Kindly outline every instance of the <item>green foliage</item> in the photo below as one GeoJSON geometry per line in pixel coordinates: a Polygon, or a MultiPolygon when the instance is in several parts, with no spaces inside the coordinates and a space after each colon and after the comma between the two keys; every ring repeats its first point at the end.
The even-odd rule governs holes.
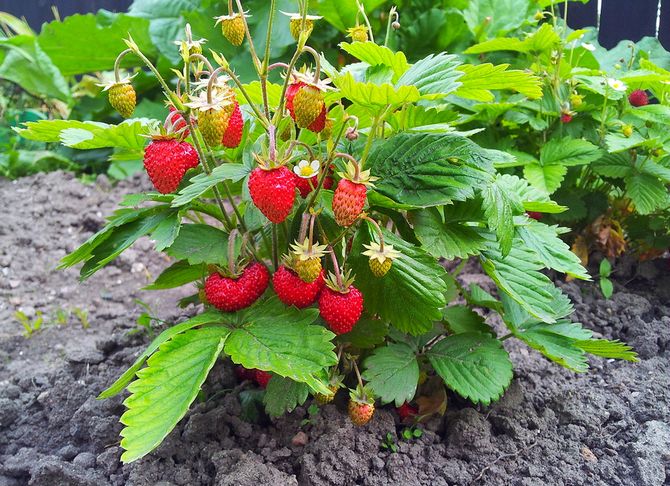
{"type": "Polygon", "coordinates": [[[309,388],[306,384],[294,381],[290,379],[275,375],[269,381],[263,398],[263,402],[267,413],[274,418],[283,415],[284,413],[293,411],[298,405],[302,405],[307,399],[309,395],[309,388]]]}
{"type": "Polygon", "coordinates": [[[397,407],[410,400],[414,397],[419,377],[419,366],[414,349],[405,343],[394,343],[383,347],[378,347],[371,356],[366,359],[365,364],[366,369],[363,375],[364,379],[369,382],[370,386],[383,403],[394,402],[397,407]]]}

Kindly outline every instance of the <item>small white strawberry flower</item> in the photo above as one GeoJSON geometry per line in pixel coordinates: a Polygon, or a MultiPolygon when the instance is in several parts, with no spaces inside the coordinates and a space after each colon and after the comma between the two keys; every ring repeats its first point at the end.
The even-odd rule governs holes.
{"type": "Polygon", "coordinates": [[[595,51],[596,50],[596,46],[594,44],[587,42],[585,42],[580,45],[583,47],[583,48],[591,52],[595,51]]]}
{"type": "Polygon", "coordinates": [[[619,80],[612,78],[608,78],[607,81],[607,85],[614,90],[619,92],[623,92],[627,90],[627,88],[626,84],[619,80]]]}
{"type": "Polygon", "coordinates": [[[320,161],[316,160],[311,161],[311,163],[307,160],[303,159],[293,168],[294,172],[297,176],[302,178],[309,179],[313,177],[318,174],[320,167],[320,161]]]}

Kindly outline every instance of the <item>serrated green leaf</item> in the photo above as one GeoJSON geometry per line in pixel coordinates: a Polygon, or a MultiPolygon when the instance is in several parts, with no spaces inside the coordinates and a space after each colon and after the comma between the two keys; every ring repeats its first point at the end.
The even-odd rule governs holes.
{"type": "Polygon", "coordinates": [[[549,278],[539,271],[545,267],[535,252],[521,242],[512,245],[511,252],[504,258],[493,238],[489,238],[487,248],[483,250],[480,256],[480,261],[484,270],[494,281],[500,290],[507,294],[533,316],[545,322],[553,323],[557,320],[556,309],[557,302],[564,303],[569,301],[565,295],[557,291],[549,278]]]}
{"type": "Polygon", "coordinates": [[[402,133],[395,136],[376,146],[369,156],[368,165],[373,175],[379,177],[375,190],[379,193],[399,203],[407,204],[417,207],[427,207],[448,204],[454,201],[460,201],[473,197],[476,189],[484,187],[492,182],[493,166],[494,161],[508,159],[509,155],[493,150],[483,149],[465,137],[450,134],[444,135],[419,133],[415,134],[402,133]]]}
{"type": "Polygon", "coordinates": [[[551,194],[559,188],[567,172],[567,167],[560,165],[541,165],[532,163],[524,166],[523,171],[524,176],[532,186],[546,194],[551,194]]]}
{"type": "Polygon", "coordinates": [[[211,174],[202,173],[190,179],[189,184],[179,192],[172,202],[172,207],[177,207],[185,205],[203,194],[219,183],[228,180],[235,182],[242,180],[249,172],[249,168],[242,164],[227,163],[219,166],[212,170],[211,174]]]}
{"type": "Polygon", "coordinates": [[[413,103],[419,100],[420,96],[418,89],[413,86],[398,86],[397,88],[390,84],[386,83],[380,85],[356,81],[351,73],[349,72],[341,76],[336,77],[333,81],[334,85],[339,89],[342,96],[355,104],[367,109],[376,110],[388,106],[397,107],[406,104],[413,103]]]}
{"type": "Polygon", "coordinates": [[[386,66],[392,69],[394,74],[393,83],[409,68],[409,64],[403,52],[394,52],[385,46],[381,46],[373,42],[369,41],[367,42],[356,42],[350,43],[344,42],[339,44],[339,47],[361,61],[371,66],[377,66],[381,65],[386,66]]]}
{"type": "Polygon", "coordinates": [[[447,307],[443,310],[443,316],[449,329],[455,334],[459,334],[471,332],[495,335],[490,326],[485,323],[485,319],[480,315],[465,305],[455,305],[447,307]]]}
{"type": "Polygon", "coordinates": [[[199,279],[207,275],[206,265],[202,264],[191,265],[185,260],[181,260],[176,262],[161,273],[152,284],[144,287],[144,290],[161,290],[179,287],[199,279]]]}
{"type": "Polygon", "coordinates": [[[142,366],[148,357],[152,355],[161,345],[179,334],[198,326],[214,323],[222,322],[223,318],[222,314],[217,311],[210,310],[196,316],[165,330],[153,340],[143,353],[138,357],[130,368],[125,372],[110,386],[105,390],[99,394],[98,399],[105,399],[116,395],[122,391],[132,380],[135,376],[135,374],[142,366]]]}
{"type": "Polygon", "coordinates": [[[463,397],[471,400],[475,403],[479,402],[487,405],[499,398],[511,382],[513,374],[512,365],[507,352],[498,340],[488,335],[477,333],[464,333],[446,337],[435,344],[426,354],[435,371],[441,376],[447,386],[463,397]]]}
{"type": "Polygon", "coordinates": [[[173,244],[179,233],[181,226],[181,215],[177,212],[173,212],[160,222],[150,235],[150,239],[154,241],[156,251],[160,252],[165,250],[165,249],[173,244]]]}
{"type": "Polygon", "coordinates": [[[239,314],[240,325],[233,330],[225,345],[225,351],[235,363],[250,369],[254,368],[270,372],[307,384],[314,392],[328,394],[328,388],[318,376],[323,369],[337,363],[337,357],[333,351],[334,345],[331,341],[336,336],[324,327],[310,324],[318,318],[318,311],[314,309],[301,310],[284,306],[275,296],[261,300],[248,309],[239,314]]]}
{"type": "Polygon", "coordinates": [[[600,357],[616,359],[622,359],[628,361],[635,362],[639,361],[637,354],[630,346],[625,343],[615,340],[613,341],[601,339],[592,339],[588,340],[577,340],[576,345],[586,352],[600,357]]]}
{"type": "Polygon", "coordinates": [[[445,96],[452,93],[462,85],[459,79],[464,75],[456,68],[462,64],[457,56],[444,53],[432,54],[425,58],[420,60],[410,67],[397,81],[396,86],[400,87],[405,86],[414,86],[422,96],[431,98],[445,96]]]}
{"type": "Polygon", "coordinates": [[[510,190],[504,179],[496,178],[493,183],[482,189],[482,195],[483,199],[482,206],[487,219],[489,227],[495,232],[500,243],[503,256],[509,253],[514,235],[514,215],[523,213],[524,209],[520,198],[516,192],[510,190]]]}
{"type": "Polygon", "coordinates": [[[138,378],[127,387],[131,394],[123,403],[128,408],[120,420],[125,426],[121,433],[121,446],[125,451],[120,459],[126,464],[144,456],[157,447],[185,414],[195,398],[222,349],[229,330],[220,326],[187,331],[162,344],[159,349],[147,360],[147,367],[137,372],[138,378]]]}
{"type": "Polygon", "coordinates": [[[174,242],[165,252],[174,258],[182,260],[186,260],[192,265],[203,263],[226,265],[228,260],[227,249],[228,239],[228,235],[218,228],[204,224],[184,224],[174,242]]]}
{"type": "Polygon", "coordinates": [[[559,238],[559,226],[550,226],[534,220],[528,219],[526,224],[520,225],[516,227],[517,234],[526,247],[532,249],[536,254],[539,259],[545,266],[566,274],[572,277],[584,280],[592,280],[587,271],[582,265],[578,257],[571,251],[569,246],[559,238]]]}
{"type": "Polygon", "coordinates": [[[388,332],[388,324],[380,319],[364,319],[358,321],[353,329],[348,333],[337,336],[338,342],[349,343],[354,346],[362,349],[373,348],[378,344],[382,343],[388,332]]]}
{"type": "Polygon", "coordinates": [[[446,304],[444,295],[448,288],[442,278],[445,271],[433,258],[422,249],[407,242],[384,229],[384,242],[391,245],[402,254],[393,264],[388,273],[382,278],[375,277],[370,270],[368,257],[361,254],[363,250],[362,245],[370,242],[372,238],[369,225],[365,225],[359,231],[354,242],[352,252],[348,259],[350,267],[356,276],[355,285],[363,293],[365,309],[372,315],[378,315],[383,319],[388,321],[399,330],[416,335],[431,329],[434,321],[440,320],[441,310],[446,304]]]}
{"type": "Polygon", "coordinates": [[[598,174],[608,177],[623,178],[632,173],[633,167],[630,157],[627,153],[619,153],[617,154],[606,154],[592,164],[593,171],[598,174]]]}
{"type": "Polygon", "coordinates": [[[488,292],[476,284],[470,284],[469,291],[469,295],[466,294],[466,296],[468,303],[474,306],[489,308],[490,309],[500,313],[502,312],[502,303],[494,297],[488,292]]]}
{"type": "Polygon", "coordinates": [[[272,417],[279,417],[285,413],[293,411],[296,407],[303,404],[307,399],[309,395],[309,387],[305,384],[280,376],[274,374],[269,381],[264,394],[263,401],[267,413],[272,417]]]}
{"type": "Polygon", "coordinates": [[[362,377],[367,381],[374,392],[380,399],[382,403],[394,402],[398,406],[413,399],[415,394],[419,379],[419,366],[415,352],[407,343],[394,343],[377,349],[364,361],[365,369],[362,377]]]}
{"type": "Polygon", "coordinates": [[[649,214],[660,208],[668,206],[668,191],[665,185],[655,177],[651,175],[642,173],[644,174],[636,174],[626,177],[626,194],[633,202],[638,213],[643,214],[649,214]]]}
{"type": "Polygon", "coordinates": [[[556,214],[566,211],[568,208],[560,205],[550,199],[547,194],[529,185],[527,181],[516,176],[505,174],[499,177],[499,184],[505,184],[511,190],[517,193],[521,199],[525,210],[556,214]]]}
{"type": "Polygon", "coordinates": [[[515,333],[515,336],[522,340],[531,347],[541,352],[544,356],[561,365],[576,372],[585,372],[588,368],[585,353],[583,350],[575,345],[576,340],[569,335],[582,327],[577,324],[568,323],[554,324],[535,323],[528,326],[524,329],[515,333]]]}
{"type": "Polygon", "coordinates": [[[602,150],[595,145],[583,139],[563,138],[561,139],[552,139],[541,147],[540,154],[540,165],[546,166],[556,164],[564,166],[574,166],[587,164],[599,159],[603,154],[602,150]]]}
{"type": "Polygon", "coordinates": [[[456,91],[455,95],[465,98],[483,102],[490,102],[494,100],[494,96],[491,90],[511,90],[522,94],[532,99],[542,98],[541,80],[536,76],[521,70],[507,70],[510,64],[495,65],[487,63],[476,65],[459,65],[458,70],[464,73],[460,80],[462,84],[456,91]]]}
{"type": "Polygon", "coordinates": [[[465,225],[461,222],[450,221],[445,223],[442,216],[436,207],[410,212],[410,217],[416,236],[426,250],[437,259],[441,257],[451,260],[455,258],[465,258],[478,254],[479,250],[484,247],[485,241],[475,227],[465,225]]]}

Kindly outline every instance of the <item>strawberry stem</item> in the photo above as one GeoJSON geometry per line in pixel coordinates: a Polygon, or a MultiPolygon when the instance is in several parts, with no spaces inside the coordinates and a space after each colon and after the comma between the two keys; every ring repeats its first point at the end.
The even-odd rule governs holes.
{"type": "Polygon", "coordinates": [[[337,284],[340,290],[344,290],[343,287],[344,287],[339,265],[334,251],[332,246],[330,244],[328,248],[332,261],[334,269],[334,273],[336,278],[337,284]]]}
{"type": "Polygon", "coordinates": [[[301,225],[300,229],[298,243],[302,244],[306,238],[307,232],[308,223],[310,216],[309,212],[304,212],[302,215],[301,225]]]}
{"type": "Polygon", "coordinates": [[[313,81],[314,84],[317,84],[319,82],[321,70],[320,55],[312,48],[308,46],[304,46],[302,49],[302,52],[307,52],[311,54],[314,59],[315,63],[315,71],[313,81]]]}
{"type": "Polygon", "coordinates": [[[380,241],[380,251],[383,252],[384,250],[384,238],[382,230],[378,223],[373,219],[366,215],[361,217],[363,219],[371,223],[372,223],[376,230],[380,241]]]}
{"type": "Polygon", "coordinates": [[[352,363],[357,379],[359,385],[361,390],[363,389],[363,384],[361,375],[357,364],[355,358],[352,358],[352,363]]]}
{"type": "MultiPolygon", "coordinates": [[[[362,15],[366,25],[368,29],[368,32],[370,40],[374,43],[375,42],[374,37],[373,30],[372,30],[370,22],[365,12],[365,9],[363,4],[358,0],[356,1],[358,8],[358,9],[362,15]]],[[[357,19],[358,21],[358,17],[357,15],[357,19]]]]}
{"type": "MultiPolygon", "coordinates": [[[[259,75],[262,75],[261,63],[259,58],[256,52],[250,32],[244,11],[240,0],[236,0],[236,4],[238,9],[238,12],[242,19],[244,24],[246,37],[249,44],[249,48],[255,68],[259,75]]],[[[268,44],[270,39],[267,39],[268,44]]],[[[273,12],[271,12],[272,17],[273,12]]]]}
{"type": "Polygon", "coordinates": [[[354,157],[349,154],[338,152],[339,153],[335,153],[333,158],[344,158],[352,162],[355,168],[355,171],[354,182],[358,182],[360,178],[360,165],[359,163],[354,157]]]}
{"type": "Polygon", "coordinates": [[[316,214],[312,214],[311,216],[309,232],[308,249],[308,253],[311,254],[312,250],[314,234],[314,226],[317,216],[316,214]]]}
{"type": "Polygon", "coordinates": [[[235,246],[236,238],[238,234],[238,229],[233,229],[230,233],[228,237],[227,253],[228,257],[228,269],[232,278],[236,274],[235,261],[235,246]]]}
{"type": "Polygon", "coordinates": [[[214,71],[214,69],[210,61],[204,56],[200,54],[193,54],[189,56],[189,61],[199,60],[200,61],[204,63],[208,68],[210,73],[214,71]]]}
{"type": "Polygon", "coordinates": [[[123,51],[117,56],[117,57],[115,61],[114,68],[115,81],[118,83],[121,81],[120,74],[120,63],[123,58],[128,54],[133,52],[133,50],[131,49],[127,49],[123,51]]]}

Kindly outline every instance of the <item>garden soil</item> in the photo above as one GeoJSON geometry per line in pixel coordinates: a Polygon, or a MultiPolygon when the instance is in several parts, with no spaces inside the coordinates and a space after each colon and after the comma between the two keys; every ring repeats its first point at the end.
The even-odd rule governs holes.
{"type": "MultiPolygon", "coordinates": [[[[100,227],[124,194],[141,191],[147,184],[141,176],[112,187],[103,178],[89,186],[62,172],[0,182],[2,205],[0,223],[0,486],[169,485],[470,485],[670,485],[670,280],[654,274],[655,282],[637,279],[630,290],[618,285],[611,301],[601,300],[592,284],[561,284],[577,304],[575,318],[604,337],[623,340],[634,346],[642,360],[636,364],[592,358],[589,373],[574,375],[513,340],[504,341],[516,368],[514,381],[501,400],[490,407],[477,407],[450,394],[447,413],[425,424],[423,437],[409,441],[397,438],[402,429],[395,411],[388,406],[378,410],[369,426],[354,428],[343,412],[343,400],[324,407],[305,424],[306,405],[279,419],[250,423],[240,419],[239,387],[228,363],[217,363],[205,387],[205,398],[194,407],[157,450],[133,464],[120,464],[119,419],[124,410],[121,396],[99,402],[95,397],[131,364],[150,339],[146,333],[137,332],[136,317],[143,311],[135,299],[145,301],[161,319],[178,323],[198,309],[178,309],[174,303],[191,289],[154,293],[140,290],[171,262],[153,251],[151,242],[144,239],[85,283],[78,283],[76,269],[56,270],[57,261],[100,227]],[[41,312],[46,326],[28,339],[13,315],[18,309],[33,319],[41,312]],[[383,439],[390,431],[400,450],[395,454],[380,447],[383,439]],[[62,317],[75,308],[88,312],[88,329],[71,311],[69,319],[62,317]]],[[[484,280],[474,269],[462,278],[484,280]]]]}

